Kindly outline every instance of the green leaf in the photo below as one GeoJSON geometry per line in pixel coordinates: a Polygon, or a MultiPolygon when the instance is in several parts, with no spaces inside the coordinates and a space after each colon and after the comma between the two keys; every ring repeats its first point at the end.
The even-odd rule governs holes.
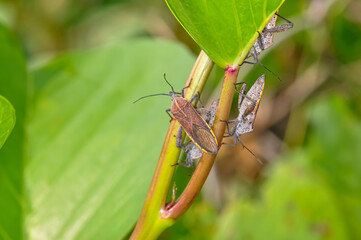
{"type": "Polygon", "coordinates": [[[0,239],[23,239],[24,234],[23,230],[24,192],[23,176],[25,148],[25,124],[27,80],[27,76],[25,60],[19,44],[13,35],[0,24],[0,94],[10,101],[16,112],[16,124],[12,132],[4,145],[0,150],[0,239]]]}
{"type": "Polygon", "coordinates": [[[342,219],[346,224],[351,235],[350,239],[361,239],[361,229],[359,228],[361,199],[361,184],[360,180],[361,172],[361,148],[358,146],[361,141],[361,126],[359,114],[355,114],[353,102],[347,101],[341,96],[331,96],[315,103],[309,104],[312,106],[310,116],[312,133],[309,138],[310,153],[313,155],[312,162],[315,169],[318,173],[328,183],[335,193],[334,197],[343,214],[342,219]]]}
{"type": "Polygon", "coordinates": [[[170,107],[171,101],[170,97],[160,96],[145,99],[133,105],[133,101],[145,95],[156,93],[168,93],[170,89],[163,79],[163,73],[167,73],[167,78],[179,91],[185,83],[195,58],[184,48],[172,43],[146,40],[133,41],[116,46],[65,55],[33,73],[35,84],[35,94],[33,104],[34,111],[29,120],[29,163],[26,170],[26,179],[31,209],[26,219],[30,239],[119,239],[129,231],[139,216],[161,149],[170,120],[164,110],[170,107]]]}
{"type": "Polygon", "coordinates": [[[333,19],[332,30],[331,28],[330,34],[331,34],[330,38],[332,42],[332,46],[338,59],[343,63],[348,63],[359,60],[361,55],[361,35],[360,26],[358,23],[351,20],[344,15],[339,15],[333,19]],[[348,50],[352,48],[352,51],[348,50]]]}
{"type": "Polygon", "coordinates": [[[285,0],[233,0],[231,1],[217,0],[208,1],[204,0],[166,0],[167,4],[174,15],[189,34],[216,64],[223,68],[230,66],[241,64],[258,36],[257,31],[261,32],[274,13],[282,4],[285,0]]]}
{"type": "Polygon", "coordinates": [[[293,152],[273,166],[270,176],[266,183],[262,188],[259,200],[243,200],[228,206],[219,221],[216,239],[240,239],[245,238],[260,239],[360,239],[361,233],[359,226],[360,219],[361,191],[360,177],[361,173],[361,150],[359,146],[361,139],[361,131],[360,116],[355,114],[353,102],[345,100],[343,96],[330,96],[310,103],[310,126],[307,141],[302,151],[293,152]]]}
{"type": "Polygon", "coordinates": [[[15,111],[13,107],[8,100],[0,95],[0,150],[7,138],[11,132],[15,124],[15,111]]]}
{"type": "Polygon", "coordinates": [[[215,239],[243,239],[247,238],[256,240],[267,239],[332,239],[336,240],[341,239],[348,239],[346,224],[342,221],[342,211],[338,208],[337,203],[333,197],[333,193],[329,188],[328,184],[322,181],[312,170],[308,161],[309,157],[306,152],[298,152],[287,158],[287,162],[284,161],[274,166],[272,175],[262,190],[260,201],[242,201],[229,205],[223,215],[219,220],[218,229],[215,239]]]}

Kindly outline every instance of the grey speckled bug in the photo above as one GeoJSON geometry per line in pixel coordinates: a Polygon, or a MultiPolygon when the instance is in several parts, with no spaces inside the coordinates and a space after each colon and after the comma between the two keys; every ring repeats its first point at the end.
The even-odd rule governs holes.
{"type": "Polygon", "coordinates": [[[274,33],[283,32],[293,28],[293,23],[290,21],[275,13],[274,15],[267,24],[261,33],[259,33],[259,36],[256,41],[253,45],[252,48],[248,54],[246,58],[253,57],[253,58],[255,62],[244,61],[244,63],[254,64],[258,64],[258,63],[275,76],[279,79],[280,78],[276,75],[270,70],[263,65],[258,58],[258,55],[263,51],[273,45],[273,37],[274,33]],[[278,26],[276,26],[276,22],[278,16],[288,23],[278,26]]]}
{"type": "Polygon", "coordinates": [[[253,46],[253,48],[257,55],[258,55],[263,51],[273,45],[273,37],[274,33],[283,32],[293,28],[293,23],[290,21],[275,13],[274,15],[267,24],[261,33],[256,41],[253,46]],[[276,22],[278,16],[288,23],[278,26],[276,26],[276,22]]]}
{"type": "MultiPolygon", "coordinates": [[[[175,165],[181,165],[187,167],[192,167],[194,171],[194,161],[201,158],[203,154],[203,152],[197,145],[192,142],[191,142],[180,145],[183,149],[187,156],[185,160],[185,163],[180,162],[175,165]]],[[[212,104],[209,110],[205,108],[201,108],[197,110],[200,114],[206,121],[209,125],[211,127],[212,127],[214,122],[215,116],[219,101],[219,98],[212,103],[212,104]]]]}
{"type": "Polygon", "coordinates": [[[235,89],[239,94],[239,99],[238,104],[239,114],[237,118],[226,122],[227,123],[228,137],[233,136],[234,138],[234,144],[222,143],[222,144],[235,146],[238,140],[251,154],[255,156],[242,142],[239,136],[246,133],[253,131],[254,127],[254,123],[261,99],[264,88],[265,80],[265,75],[263,75],[258,78],[246,95],[245,95],[247,87],[245,82],[236,83],[235,85],[243,84],[241,90],[235,89]],[[229,123],[235,123],[231,129],[230,128],[229,123]]]}

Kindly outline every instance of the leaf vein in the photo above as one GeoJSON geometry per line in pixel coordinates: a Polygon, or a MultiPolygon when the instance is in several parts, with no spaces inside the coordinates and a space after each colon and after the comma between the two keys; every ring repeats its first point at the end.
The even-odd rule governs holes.
{"type": "Polygon", "coordinates": [[[256,26],[255,18],[253,10],[253,6],[252,5],[251,0],[248,0],[250,6],[250,10],[252,17],[254,27],[257,29],[257,24],[256,26]]]}

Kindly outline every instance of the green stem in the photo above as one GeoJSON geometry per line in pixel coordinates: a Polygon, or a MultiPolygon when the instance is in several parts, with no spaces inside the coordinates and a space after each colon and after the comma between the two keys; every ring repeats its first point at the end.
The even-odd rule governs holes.
{"type": "MultiPolygon", "coordinates": [[[[162,213],[175,168],[171,166],[177,163],[181,149],[176,147],[175,136],[177,132],[179,125],[178,121],[172,120],[169,127],[168,131],[161,153],[152,181],[146,197],[142,211],[135,228],[130,238],[131,239],[156,239],[162,231],[174,223],[174,219],[168,219],[162,218],[162,213]]],[[[213,67],[213,63],[206,54],[202,51],[198,57],[196,62],[187,81],[186,86],[191,82],[190,87],[186,89],[185,96],[186,99],[190,100],[193,95],[198,92],[202,92],[203,88],[211,70],[213,67]]]]}
{"type": "MultiPolygon", "coordinates": [[[[179,199],[174,205],[163,212],[162,218],[167,219],[171,219],[176,220],[186,212],[200,191],[214,163],[216,155],[207,153],[204,153],[193,175],[186,188],[179,199]]],[[[225,122],[219,120],[228,120],[230,110],[234,92],[234,83],[236,83],[237,78],[239,70],[238,66],[235,68],[228,67],[225,73],[220,100],[217,110],[213,130],[217,138],[219,144],[221,144],[225,130],[226,126],[225,122]]]]}

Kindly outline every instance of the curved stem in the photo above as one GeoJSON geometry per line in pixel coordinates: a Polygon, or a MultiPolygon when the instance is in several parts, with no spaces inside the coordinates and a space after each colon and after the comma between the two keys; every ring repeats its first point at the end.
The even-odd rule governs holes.
{"type": "MultiPolygon", "coordinates": [[[[171,219],[176,220],[186,212],[200,191],[214,163],[216,155],[207,153],[204,153],[203,156],[186,188],[182,194],[179,199],[174,205],[163,212],[162,218],[167,219],[171,219]]],[[[226,123],[219,120],[228,120],[228,116],[230,111],[234,92],[234,83],[236,83],[237,78],[239,70],[238,66],[234,68],[229,67],[226,70],[222,88],[219,105],[217,109],[213,130],[217,138],[219,144],[221,144],[226,127],[226,123]]]]}
{"type": "MultiPolygon", "coordinates": [[[[146,197],[142,211],[135,228],[130,238],[131,239],[155,239],[166,228],[174,223],[174,220],[170,219],[165,219],[161,217],[163,206],[164,208],[167,195],[175,169],[175,168],[171,166],[177,163],[181,149],[176,147],[176,140],[174,136],[176,135],[179,123],[173,119],[170,124],[156,169],[146,197]]],[[[205,53],[201,51],[192,70],[185,86],[187,86],[191,82],[190,88],[186,88],[185,97],[189,101],[193,95],[198,92],[202,92],[203,87],[208,77],[210,72],[213,67],[213,63],[205,53]]]]}

